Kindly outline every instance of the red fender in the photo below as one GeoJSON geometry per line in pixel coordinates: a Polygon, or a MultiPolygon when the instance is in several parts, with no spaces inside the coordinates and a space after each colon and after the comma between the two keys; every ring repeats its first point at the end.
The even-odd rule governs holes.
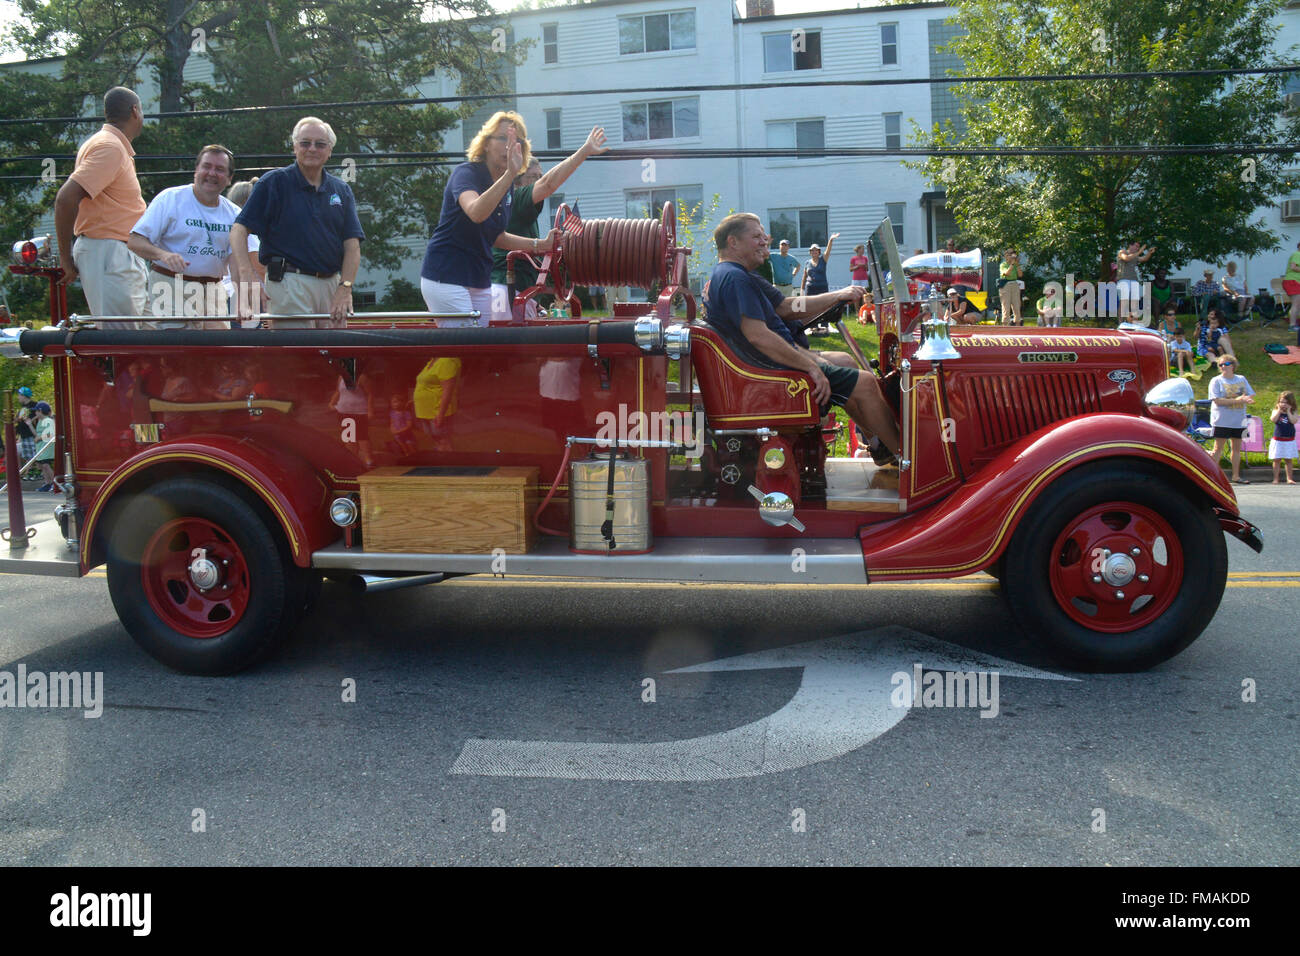
{"type": "Polygon", "coordinates": [[[867,526],[859,533],[870,580],[897,580],[954,577],[973,573],[993,565],[1004,551],[1019,522],[1040,492],[1054,479],[1088,462],[1110,458],[1141,459],[1154,462],[1178,473],[1203,492],[1212,505],[1236,515],[1238,510],[1235,494],[1221,470],[1197,444],[1184,435],[1152,419],[1122,414],[1094,414],[1046,427],[1014,443],[953,494],[936,504],[897,522],[867,526]]]}
{"type": "Polygon", "coordinates": [[[213,434],[190,436],[184,441],[153,446],[122,463],[101,485],[87,511],[81,535],[81,561],[83,573],[92,567],[91,550],[98,522],[116,492],[151,469],[179,464],[191,466],[193,471],[210,470],[230,475],[257,495],[276,518],[291,548],[295,565],[309,567],[312,552],[338,539],[339,531],[328,517],[328,487],[316,470],[295,455],[258,445],[251,440],[213,434]]]}

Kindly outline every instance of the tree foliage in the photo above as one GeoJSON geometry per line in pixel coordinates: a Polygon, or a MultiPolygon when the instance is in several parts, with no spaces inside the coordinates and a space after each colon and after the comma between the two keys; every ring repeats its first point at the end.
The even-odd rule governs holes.
{"type": "MultiPolygon", "coordinates": [[[[1014,244],[1038,261],[1081,275],[1105,275],[1118,247],[1131,238],[1157,244],[1156,263],[1175,270],[1192,259],[1216,260],[1232,254],[1247,256],[1278,247],[1278,237],[1255,213],[1291,186],[1284,172],[1291,157],[1236,152],[1214,155],[936,157],[920,165],[942,190],[963,234],[991,249],[1014,244]]],[[[1272,50],[1279,0],[1055,0],[1034,5],[998,0],[954,0],[963,34],[949,48],[962,58],[966,76],[1142,72],[1190,69],[1243,69],[1280,64],[1272,50]]],[[[962,137],[938,126],[921,140],[937,147],[1068,147],[1280,144],[1296,141],[1297,121],[1282,117],[1284,74],[1225,77],[1217,76],[960,84],[956,89],[967,130],[962,137]]]]}
{"type": "MultiPolygon", "coordinates": [[[[63,55],[63,74],[53,82],[64,110],[98,112],[97,102],[107,88],[119,84],[134,87],[164,112],[234,108],[242,112],[219,116],[170,118],[148,124],[134,145],[138,153],[174,157],[138,165],[146,200],[160,189],[189,180],[193,154],[204,144],[219,141],[236,152],[238,179],[252,170],[291,163],[290,131],[304,111],[267,111],[261,107],[397,99],[414,96],[421,81],[439,72],[459,77],[460,94],[502,91],[500,75],[510,53],[493,30],[498,24],[489,0],[449,0],[432,8],[420,0],[251,0],[239,4],[212,0],[19,0],[26,21],[13,28],[10,42],[31,57],[63,55]],[[211,81],[199,82],[196,61],[211,60],[211,81]],[[148,176],[151,170],[182,170],[175,176],[148,176]]],[[[370,265],[396,267],[409,251],[409,239],[427,237],[438,214],[447,168],[424,164],[385,168],[366,153],[459,151],[459,136],[443,145],[444,136],[476,104],[424,106],[336,107],[317,111],[339,135],[331,166],[336,175],[349,157],[356,163],[354,187],[367,236],[361,252],[370,265]]],[[[61,153],[69,153],[94,127],[84,124],[61,131],[61,153]]],[[[50,115],[32,106],[5,115],[50,115]]]]}

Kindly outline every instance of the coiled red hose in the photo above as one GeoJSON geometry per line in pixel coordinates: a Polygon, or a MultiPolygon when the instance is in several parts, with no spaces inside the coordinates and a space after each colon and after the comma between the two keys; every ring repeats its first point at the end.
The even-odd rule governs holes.
{"type": "Polygon", "coordinates": [[[627,286],[647,288],[655,284],[663,285],[668,283],[669,239],[663,223],[659,219],[600,219],[583,221],[581,234],[564,233],[563,259],[569,281],[575,285],[592,286],[627,286]]]}

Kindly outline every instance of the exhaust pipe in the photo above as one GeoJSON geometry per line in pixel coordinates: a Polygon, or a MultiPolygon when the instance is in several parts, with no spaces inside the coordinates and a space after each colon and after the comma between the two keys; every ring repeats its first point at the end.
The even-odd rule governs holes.
{"type": "Polygon", "coordinates": [[[357,592],[368,594],[441,582],[445,576],[443,572],[438,573],[390,576],[359,574],[352,576],[349,580],[350,586],[357,592]]]}

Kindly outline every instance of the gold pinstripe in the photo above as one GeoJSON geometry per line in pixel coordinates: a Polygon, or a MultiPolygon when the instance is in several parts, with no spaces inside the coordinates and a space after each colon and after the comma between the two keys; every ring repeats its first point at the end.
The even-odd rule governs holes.
{"type": "MultiPolygon", "coordinates": [[[[739,367],[708,338],[702,336],[698,338],[698,344],[707,345],[727,367],[743,378],[760,381],[782,383],[788,387],[791,380],[788,375],[769,375],[753,372],[739,367]]],[[[810,401],[811,390],[804,393],[805,412],[801,413],[794,413],[774,415],[759,415],[752,414],[721,416],[714,418],[718,422],[726,422],[752,419],[758,417],[771,421],[796,419],[810,416],[812,412],[810,401]]],[[[697,344],[693,337],[691,345],[697,344]]]]}
{"type": "Polygon", "coordinates": [[[957,565],[936,567],[872,570],[868,563],[868,572],[871,577],[881,577],[897,575],[938,574],[968,571],[989,560],[999,548],[1013,522],[1035,489],[1072,460],[1094,451],[1116,448],[1147,450],[1179,462],[1201,478],[1207,486],[1229,504],[1233,504],[1231,499],[1215,486],[1207,474],[1187,459],[1157,446],[1119,442],[1113,442],[1089,446],[1078,450],[1041,472],[1023,491],[1006,515],[995,539],[982,555],[972,561],[957,565]]]}
{"type": "MultiPolygon", "coordinates": [[[[191,452],[174,452],[160,454],[142,461],[121,473],[101,490],[87,517],[87,527],[93,528],[104,503],[124,480],[139,471],[161,461],[172,460],[187,460],[207,463],[235,475],[245,481],[273,510],[289,538],[292,552],[296,556],[302,552],[302,548],[285,513],[273,496],[247,473],[235,466],[216,458],[191,452]]],[[[81,557],[83,565],[89,561],[89,549],[93,535],[87,534],[82,538],[81,557]]]]}

